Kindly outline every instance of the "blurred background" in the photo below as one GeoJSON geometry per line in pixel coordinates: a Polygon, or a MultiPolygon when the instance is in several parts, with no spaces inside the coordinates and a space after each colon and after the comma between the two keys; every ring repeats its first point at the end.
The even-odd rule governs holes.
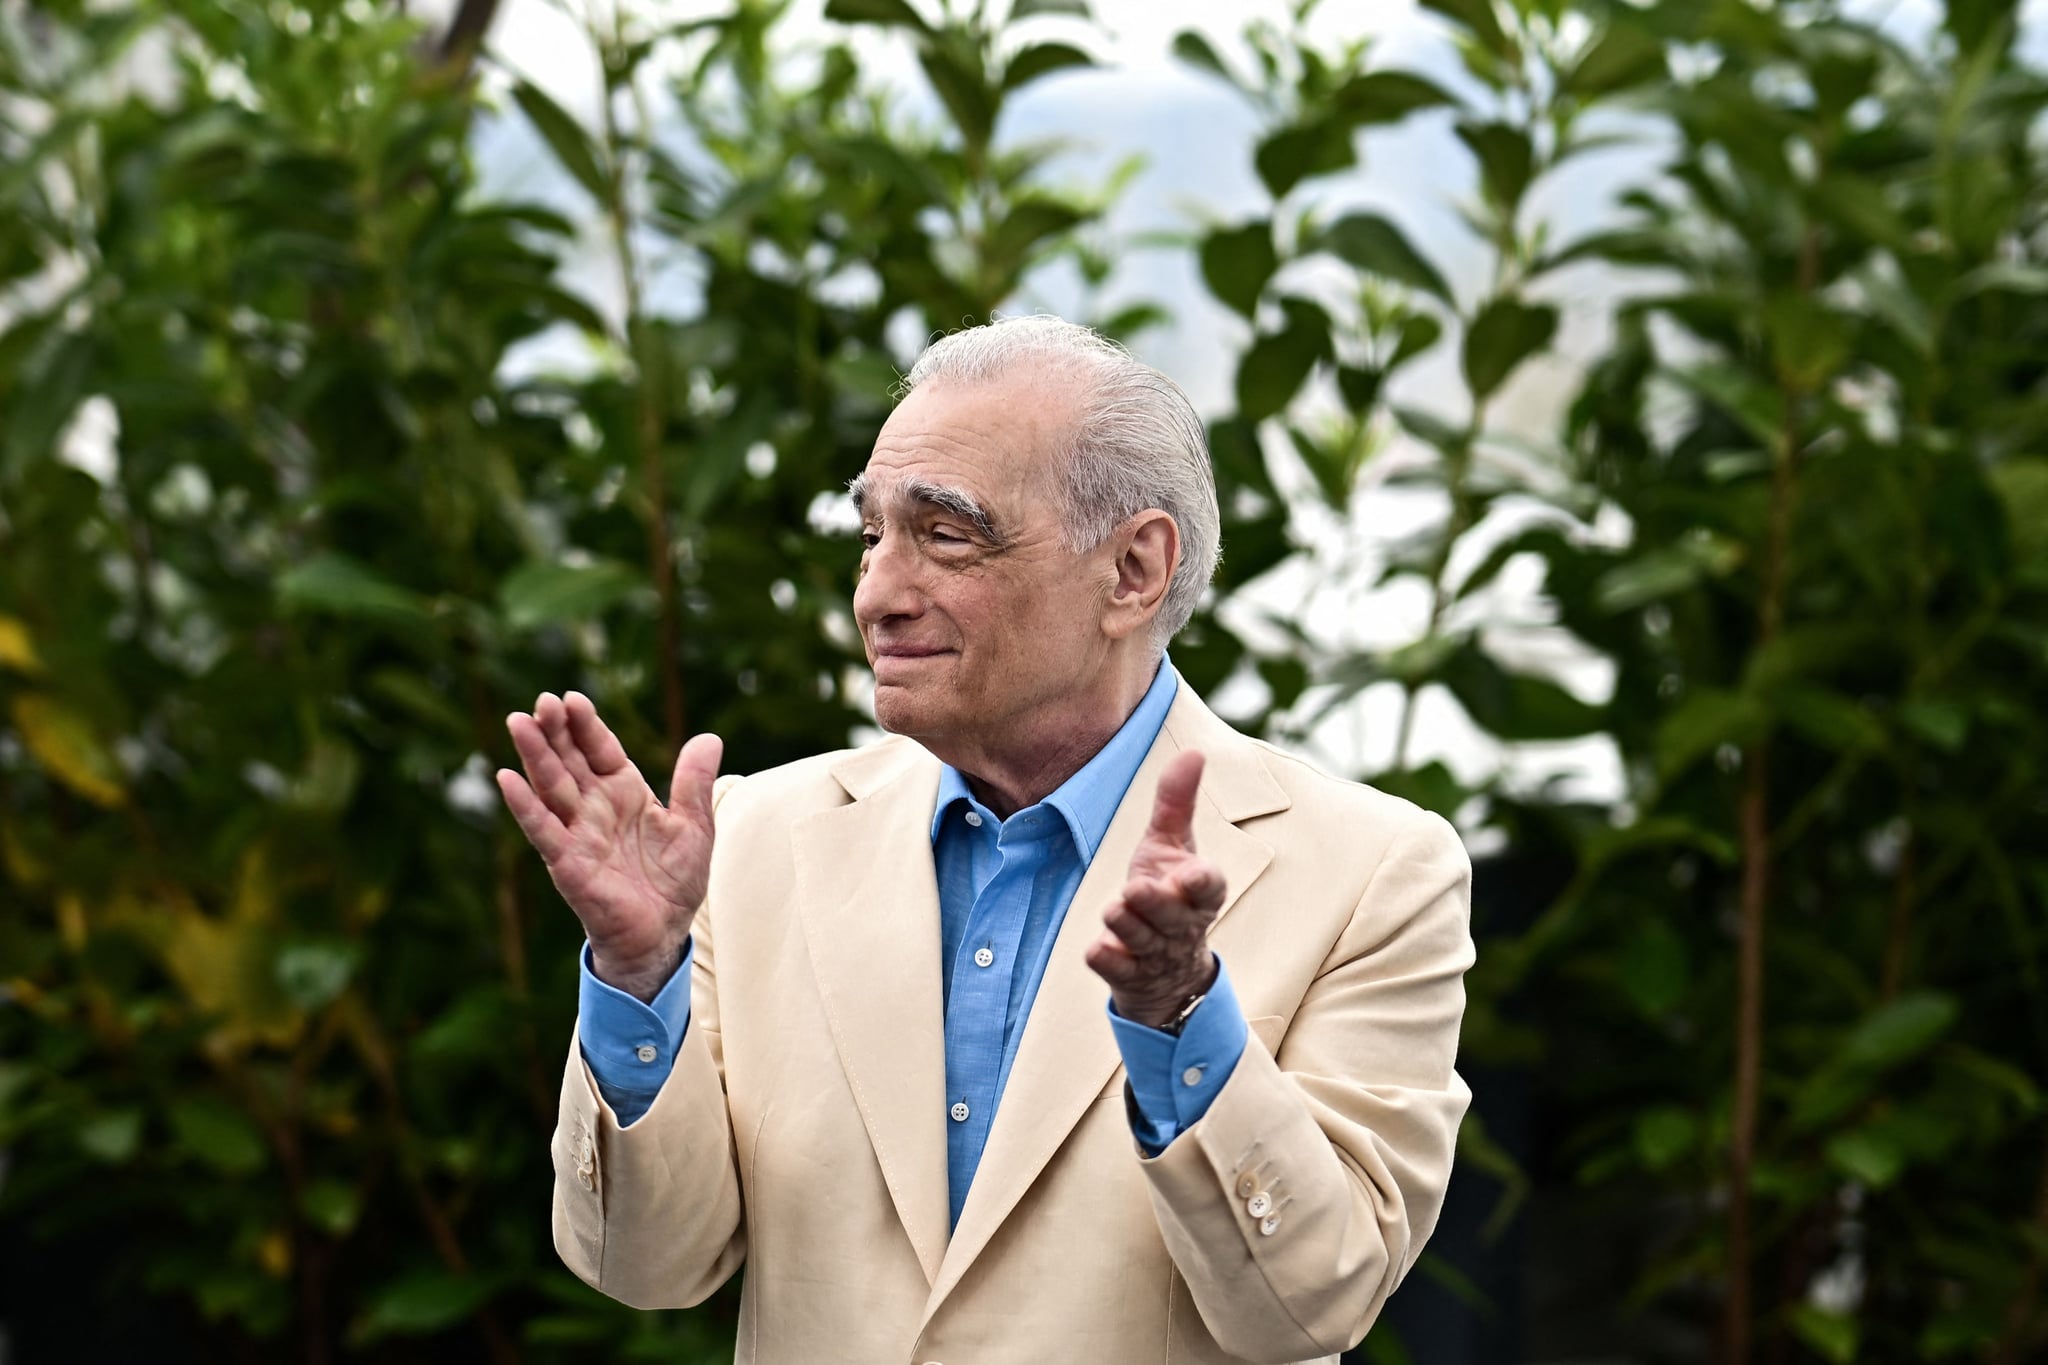
{"type": "Polygon", "coordinates": [[[1377,1364],[2028,1362],[2048,1355],[2048,7],[2001,0],[1433,0],[1371,4],[1121,0],[0,0],[0,1362],[712,1362],[731,1358],[735,1290],[690,1313],[635,1313],[575,1282],[549,1246],[546,1136],[574,1009],[578,933],[495,797],[505,715],[544,690],[585,689],[653,775],[692,731],[717,730],[744,772],[873,734],[849,600],[857,546],[844,493],[924,340],[997,311],[1053,310],[1103,328],[1185,383],[1208,419],[1226,521],[1223,573],[1173,661],[1237,725],[1454,818],[1478,861],[1463,1069],[1476,1092],[1443,1225],[1356,1359],[1377,1364]]]}

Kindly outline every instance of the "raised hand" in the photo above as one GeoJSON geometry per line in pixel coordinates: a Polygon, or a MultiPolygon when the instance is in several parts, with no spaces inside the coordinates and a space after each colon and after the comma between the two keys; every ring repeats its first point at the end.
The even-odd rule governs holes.
{"type": "Polygon", "coordinates": [[[506,721],[526,775],[500,768],[496,781],[519,827],[543,858],[555,885],[581,921],[591,945],[592,966],[600,980],[649,1001],[673,974],[706,891],[714,836],[712,799],[723,743],[716,735],[698,735],[684,745],[675,763],[668,806],[662,805],[586,696],[572,691],[565,699],[543,693],[531,714],[513,712],[506,721]]]}
{"type": "Polygon", "coordinates": [[[1209,989],[1218,974],[1216,958],[1207,946],[1206,933],[1224,901],[1225,881],[1219,869],[1195,853],[1191,818],[1205,760],[1198,751],[1183,751],[1169,762],[1158,787],[1152,820],[1133,855],[1126,884],[1119,899],[1104,912],[1105,932],[1086,950],[1085,961],[1108,983],[1117,1013],[1125,1019],[1156,1028],[1172,1022],[1193,998],[1209,989]]]}

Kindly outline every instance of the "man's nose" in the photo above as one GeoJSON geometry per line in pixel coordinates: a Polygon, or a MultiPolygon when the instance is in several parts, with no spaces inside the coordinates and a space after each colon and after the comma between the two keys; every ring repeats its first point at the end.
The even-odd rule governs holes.
{"type": "Polygon", "coordinates": [[[914,617],[922,613],[923,601],[915,582],[913,556],[902,539],[885,533],[866,553],[854,594],[853,604],[857,623],[865,628],[892,617],[914,617]]]}

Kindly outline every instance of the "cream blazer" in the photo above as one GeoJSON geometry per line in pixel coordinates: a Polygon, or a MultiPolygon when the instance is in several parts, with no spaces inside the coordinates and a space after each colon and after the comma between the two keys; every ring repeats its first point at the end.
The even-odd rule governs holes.
{"type": "Polygon", "coordinates": [[[554,1244],[571,1271],[609,1296],[645,1309],[695,1305],[746,1264],[736,1360],[774,1365],[1146,1365],[1187,1362],[1327,1360],[1360,1341],[1437,1221],[1469,1092],[1453,1068],[1469,964],[1469,860],[1443,820],[1237,734],[1183,686],[1062,923],[961,1219],[949,1237],[939,905],[929,832],[940,763],[898,736],[720,784],[710,890],[696,929],[691,1023],[666,1085],[641,1120],[622,1129],[571,1042],[554,1140],[554,1244]],[[1146,826],[1164,762],[1185,747],[1208,757],[1194,824],[1198,850],[1220,866],[1229,888],[1212,936],[1251,1025],[1247,1048],[1203,1119],[1150,1160],[1134,1144],[1103,984],[1082,961],[1146,826]]]}

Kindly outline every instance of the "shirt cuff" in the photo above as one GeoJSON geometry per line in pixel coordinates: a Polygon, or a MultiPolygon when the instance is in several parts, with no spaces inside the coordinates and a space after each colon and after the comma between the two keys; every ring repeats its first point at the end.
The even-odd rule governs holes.
{"type": "Polygon", "coordinates": [[[1246,1045],[1249,1029],[1226,970],[1219,958],[1216,981],[1190,1016],[1179,1036],[1129,1021],[1118,1015],[1112,1002],[1108,1009],[1111,1026],[1125,1066],[1131,1099],[1130,1115],[1134,1137],[1148,1156],[1160,1155],[1179,1133],[1199,1121],[1229,1078],[1246,1045]]]}
{"type": "Polygon", "coordinates": [[[644,1115],[668,1077],[689,1022],[691,969],[694,951],[694,939],[687,942],[680,966],[650,1004],[600,981],[593,972],[588,942],[581,949],[578,1034],[582,1053],[601,1094],[625,1127],[644,1115]]]}

